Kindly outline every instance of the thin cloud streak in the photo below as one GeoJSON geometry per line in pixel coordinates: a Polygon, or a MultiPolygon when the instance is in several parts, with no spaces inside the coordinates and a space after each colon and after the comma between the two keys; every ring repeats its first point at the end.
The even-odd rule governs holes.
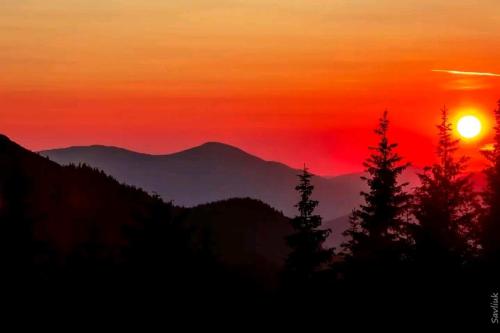
{"type": "Polygon", "coordinates": [[[433,68],[432,72],[439,72],[451,74],[455,75],[459,75],[478,76],[487,76],[500,77],[500,74],[495,73],[483,72],[460,71],[456,70],[455,70],[434,69],[433,68]]]}

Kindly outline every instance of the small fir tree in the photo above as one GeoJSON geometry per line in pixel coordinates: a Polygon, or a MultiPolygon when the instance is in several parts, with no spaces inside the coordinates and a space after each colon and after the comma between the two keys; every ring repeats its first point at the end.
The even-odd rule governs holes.
{"type": "Polygon", "coordinates": [[[300,201],[295,205],[300,213],[290,221],[295,232],[286,239],[291,251],[286,261],[284,275],[286,284],[305,287],[307,282],[311,280],[315,274],[321,269],[322,265],[326,264],[330,261],[333,254],[333,249],[324,249],[323,244],[332,231],[329,229],[320,229],[322,222],[321,216],[314,214],[314,210],[318,205],[318,201],[311,199],[314,187],[311,183],[312,175],[304,165],[302,173],[298,175],[300,183],[294,188],[300,193],[300,201]]]}

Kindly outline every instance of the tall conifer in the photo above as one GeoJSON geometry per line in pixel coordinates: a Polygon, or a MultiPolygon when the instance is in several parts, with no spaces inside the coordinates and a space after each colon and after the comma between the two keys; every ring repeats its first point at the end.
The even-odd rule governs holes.
{"type": "Polygon", "coordinates": [[[343,245],[347,251],[348,259],[364,262],[364,265],[371,263],[378,265],[385,261],[399,260],[401,245],[405,243],[405,226],[410,196],[405,190],[406,183],[401,183],[397,180],[410,164],[402,162],[402,157],[395,151],[398,145],[389,141],[388,136],[389,125],[388,112],[385,111],[375,132],[380,139],[377,147],[370,147],[372,153],[364,164],[368,176],[362,178],[368,184],[368,191],[361,193],[365,202],[350,215],[350,227],[344,234],[350,240],[343,245]]]}
{"type": "Polygon", "coordinates": [[[448,111],[445,106],[441,112],[441,123],[437,126],[439,139],[437,152],[438,162],[429,167],[425,168],[423,173],[419,175],[421,186],[416,189],[414,214],[419,224],[415,227],[414,237],[416,244],[417,259],[423,264],[433,264],[435,268],[443,268],[447,265],[459,265],[471,255],[474,248],[475,232],[477,228],[477,221],[479,205],[471,180],[471,176],[464,173],[467,165],[468,157],[455,158],[455,154],[458,148],[459,140],[453,138],[453,129],[449,119],[448,111]]]}

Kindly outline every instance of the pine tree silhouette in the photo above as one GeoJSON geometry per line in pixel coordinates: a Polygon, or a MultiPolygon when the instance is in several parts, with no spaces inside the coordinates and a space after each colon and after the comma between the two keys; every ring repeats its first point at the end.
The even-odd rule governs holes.
{"type": "Polygon", "coordinates": [[[402,162],[402,157],[395,150],[398,144],[389,142],[387,135],[389,127],[388,112],[385,111],[375,132],[380,138],[378,146],[368,148],[373,152],[364,165],[369,176],[361,178],[368,183],[369,190],[361,193],[365,201],[359,208],[354,210],[350,217],[350,228],[344,232],[344,236],[349,237],[349,241],[343,244],[347,257],[347,261],[360,263],[367,268],[373,263],[379,267],[385,261],[389,266],[400,259],[402,247],[405,243],[405,227],[407,213],[411,196],[404,189],[407,183],[399,183],[398,178],[410,164],[402,162]]]}
{"type": "Polygon", "coordinates": [[[296,287],[307,287],[307,282],[311,280],[316,272],[320,269],[322,265],[329,262],[333,254],[333,249],[324,249],[323,244],[326,239],[331,233],[331,229],[319,229],[322,223],[322,217],[313,213],[319,202],[311,199],[314,187],[311,183],[312,175],[304,165],[302,173],[298,175],[300,182],[295,189],[300,193],[300,201],[295,205],[300,213],[290,221],[295,233],[287,237],[287,242],[292,251],[285,262],[284,281],[287,286],[292,285],[296,287]]]}
{"type": "Polygon", "coordinates": [[[415,190],[415,197],[414,214],[418,222],[414,229],[413,235],[415,240],[417,260],[425,265],[430,265],[432,271],[462,264],[471,255],[474,248],[473,243],[477,225],[477,220],[479,209],[479,204],[471,182],[470,175],[464,175],[468,159],[467,157],[455,158],[455,154],[458,148],[459,140],[452,138],[453,129],[448,117],[448,111],[445,106],[441,112],[441,122],[438,126],[439,139],[437,153],[440,162],[425,168],[423,173],[418,175],[422,185],[415,190]]]}
{"type": "Polygon", "coordinates": [[[498,106],[494,113],[496,122],[493,149],[484,153],[491,164],[485,171],[487,178],[487,187],[484,194],[485,214],[482,224],[481,233],[481,240],[484,250],[484,254],[488,262],[500,268],[500,180],[500,101],[498,101],[498,106]]]}

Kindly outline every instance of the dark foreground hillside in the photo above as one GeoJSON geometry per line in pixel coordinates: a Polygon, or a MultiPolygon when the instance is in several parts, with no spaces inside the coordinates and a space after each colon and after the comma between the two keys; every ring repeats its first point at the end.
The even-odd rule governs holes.
{"type": "Polygon", "coordinates": [[[25,288],[44,288],[48,286],[66,289],[69,293],[101,289],[107,291],[124,288],[127,293],[152,288],[186,296],[220,292],[237,288],[250,291],[267,290],[276,283],[287,252],[284,239],[288,231],[287,218],[262,202],[249,199],[239,199],[213,203],[189,209],[176,207],[133,187],[122,185],[102,172],[83,165],[63,167],[17,145],[4,136],[0,136],[0,254],[2,265],[2,279],[25,288]]]}

